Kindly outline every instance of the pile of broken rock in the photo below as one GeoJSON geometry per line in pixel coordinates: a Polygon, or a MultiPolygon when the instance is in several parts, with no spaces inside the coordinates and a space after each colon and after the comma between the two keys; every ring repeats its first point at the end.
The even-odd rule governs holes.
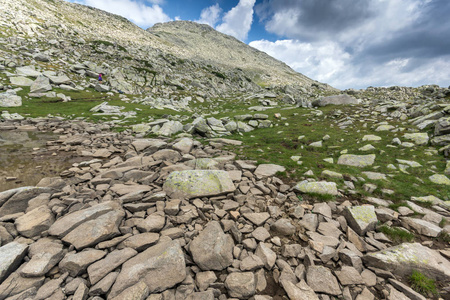
{"type": "MultiPolygon", "coordinates": [[[[26,187],[0,192],[0,299],[70,299],[74,300],[89,299],[206,299],[332,299],[336,296],[345,299],[426,299],[402,282],[414,269],[440,281],[442,294],[448,293],[450,278],[450,251],[443,249],[433,251],[432,242],[394,244],[383,234],[375,230],[379,222],[393,222],[400,217],[396,212],[345,200],[323,203],[300,203],[296,189],[275,176],[284,167],[268,164],[256,166],[254,162],[235,160],[235,155],[223,149],[224,145],[239,142],[225,139],[211,139],[208,146],[187,137],[170,141],[166,139],[136,139],[128,132],[114,133],[91,129],[93,125],[82,122],[66,123],[61,121],[39,120],[34,123],[37,129],[57,132],[61,136],[51,147],[67,151],[75,151],[89,158],[54,178],[44,178],[34,187],[26,187]]],[[[410,227],[418,232],[418,224],[410,227]]]]}

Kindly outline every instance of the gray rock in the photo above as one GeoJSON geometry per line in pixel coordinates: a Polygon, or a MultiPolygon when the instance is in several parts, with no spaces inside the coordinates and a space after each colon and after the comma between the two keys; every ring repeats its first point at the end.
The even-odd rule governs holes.
{"type": "Polygon", "coordinates": [[[24,215],[16,219],[15,224],[17,231],[24,236],[31,238],[37,236],[41,235],[42,232],[48,230],[54,222],[54,218],[53,214],[49,208],[45,205],[33,209],[24,215]]]}
{"type": "Polygon", "coordinates": [[[94,220],[87,221],[76,228],[69,233],[62,239],[64,242],[72,244],[77,250],[82,249],[91,246],[120,234],[118,227],[125,215],[124,211],[118,210],[120,211],[112,211],[98,217],[94,220]]]}
{"type": "Polygon", "coordinates": [[[359,104],[359,100],[353,97],[346,94],[342,94],[340,95],[336,95],[324,97],[312,102],[312,105],[316,107],[321,107],[329,105],[342,105],[359,104]]]}
{"type": "Polygon", "coordinates": [[[299,225],[310,231],[316,231],[318,224],[319,224],[317,215],[315,214],[305,214],[301,220],[299,221],[299,225]]]}
{"type": "Polygon", "coordinates": [[[127,288],[135,284],[141,280],[149,287],[149,293],[155,293],[160,292],[172,287],[181,282],[186,278],[186,266],[183,251],[177,241],[168,241],[166,242],[161,242],[132,258],[122,265],[122,269],[117,279],[110,292],[109,297],[115,297],[127,288]]]}
{"type": "Polygon", "coordinates": [[[190,251],[194,260],[202,270],[221,270],[231,265],[233,261],[233,256],[232,252],[234,245],[233,240],[230,235],[224,234],[222,229],[219,223],[215,221],[211,221],[190,244],[190,251]]]}
{"type": "Polygon", "coordinates": [[[38,76],[37,78],[30,87],[30,93],[43,93],[52,90],[52,87],[48,78],[44,76],[38,76]]]}
{"type": "Polygon", "coordinates": [[[390,278],[389,281],[392,285],[394,287],[405,294],[408,298],[408,299],[415,300],[426,300],[426,298],[406,285],[394,279],[390,278]]]}
{"type": "Polygon", "coordinates": [[[441,256],[439,252],[426,247],[418,243],[403,243],[403,244],[396,246],[377,252],[366,254],[363,258],[364,263],[368,266],[383,269],[391,272],[396,275],[405,277],[410,275],[413,270],[418,270],[429,277],[444,281],[450,279],[450,262],[445,258],[441,256]]]}
{"type": "Polygon", "coordinates": [[[261,226],[262,225],[270,218],[270,215],[266,212],[262,212],[264,213],[247,213],[243,214],[244,218],[245,218],[255,225],[257,226],[261,226]]]}
{"type": "Polygon", "coordinates": [[[343,266],[340,271],[336,271],[335,273],[338,278],[340,283],[343,285],[348,285],[363,284],[365,283],[362,277],[358,271],[353,267],[349,266],[343,266]]]}
{"type": "Polygon", "coordinates": [[[173,171],[166,180],[163,186],[164,191],[172,198],[186,197],[191,198],[206,196],[210,196],[233,192],[236,189],[228,173],[229,172],[218,170],[187,170],[183,171],[173,171]]]}
{"type": "Polygon", "coordinates": [[[310,266],[307,271],[306,278],[307,276],[307,283],[315,292],[319,292],[337,296],[341,294],[341,290],[338,283],[336,278],[332,275],[331,271],[327,268],[322,266],[310,266]]]}
{"type": "Polygon", "coordinates": [[[273,176],[278,172],[284,172],[285,170],[286,169],[282,166],[273,164],[261,164],[260,166],[259,164],[254,173],[254,174],[259,177],[264,177],[273,176]]]}
{"type": "Polygon", "coordinates": [[[28,78],[19,76],[20,77],[10,77],[10,81],[12,85],[21,86],[31,86],[33,82],[34,81],[28,78]]]}
{"type": "Polygon", "coordinates": [[[0,285],[11,273],[11,272],[15,271],[20,264],[27,253],[28,245],[16,242],[12,242],[0,247],[0,285]]]}
{"type": "Polygon", "coordinates": [[[164,136],[170,136],[182,131],[183,129],[183,125],[181,122],[177,121],[169,121],[165,123],[164,123],[162,127],[157,132],[157,134],[164,136]]]}
{"type": "Polygon", "coordinates": [[[340,156],[337,163],[341,165],[353,166],[358,167],[364,167],[373,165],[375,160],[376,156],[375,154],[365,155],[355,155],[345,154],[340,156]]]}
{"type": "Polygon", "coordinates": [[[25,277],[39,277],[44,275],[51,269],[60,262],[64,255],[63,246],[62,244],[50,241],[46,241],[45,239],[42,239],[37,242],[31,245],[29,249],[29,255],[31,258],[29,262],[24,266],[20,272],[21,275],[25,277]]]}
{"type": "Polygon", "coordinates": [[[271,270],[275,264],[277,257],[276,253],[272,250],[264,243],[260,242],[262,243],[259,243],[255,251],[255,255],[257,255],[262,261],[264,265],[267,270],[271,270]]]}
{"type": "Polygon", "coordinates": [[[227,288],[229,296],[241,299],[247,299],[251,297],[255,294],[256,290],[256,284],[254,274],[250,272],[242,272],[244,273],[237,272],[233,272],[226,277],[225,283],[225,287],[227,288]]]}
{"type": "Polygon", "coordinates": [[[330,195],[337,195],[338,193],[336,185],[336,183],[332,182],[327,182],[323,181],[317,182],[311,182],[304,180],[306,181],[299,182],[294,188],[294,189],[303,193],[323,194],[330,195]]]}
{"type": "Polygon", "coordinates": [[[42,73],[35,70],[34,66],[22,66],[24,67],[20,67],[16,68],[16,73],[19,75],[29,77],[33,77],[35,78],[41,75],[42,75],[42,73]]]}
{"type": "Polygon", "coordinates": [[[64,272],[68,272],[71,277],[75,277],[79,275],[85,271],[88,266],[104,257],[107,253],[104,251],[92,249],[85,249],[87,250],[76,253],[69,253],[63,258],[59,264],[59,268],[64,272]]]}
{"type": "Polygon", "coordinates": [[[360,235],[364,236],[366,232],[374,229],[378,221],[375,211],[374,206],[370,205],[361,206],[347,207],[344,211],[344,215],[348,223],[353,230],[360,235]]]}
{"type": "Polygon", "coordinates": [[[402,223],[407,229],[412,228],[418,232],[419,233],[426,236],[432,237],[436,237],[441,233],[443,229],[436,225],[430,222],[420,219],[405,217],[407,218],[402,218],[402,223]]]}
{"type": "Polygon", "coordinates": [[[308,286],[304,280],[301,280],[299,283],[295,284],[287,280],[282,280],[280,283],[286,292],[290,300],[319,300],[319,297],[317,296],[312,288],[308,286]]]}
{"type": "Polygon", "coordinates": [[[271,225],[271,231],[273,231],[276,235],[287,236],[295,234],[296,229],[289,219],[285,219],[283,218],[276,221],[276,222],[271,225]]]}
{"type": "Polygon", "coordinates": [[[50,193],[52,190],[48,188],[28,187],[23,187],[0,193],[0,205],[2,205],[0,208],[0,216],[15,214],[21,212],[25,212],[28,206],[28,201],[36,197],[41,194],[46,193],[50,193]]]}
{"type": "Polygon", "coordinates": [[[93,220],[107,213],[119,208],[118,204],[114,202],[105,202],[100,204],[81,210],[71,213],[57,220],[49,229],[49,234],[61,238],[80,225],[85,223],[85,222],[93,220]]]}
{"type": "MultiPolygon", "coordinates": [[[[14,272],[3,281],[0,285],[0,300],[3,300],[9,297],[19,294],[32,288],[36,289],[42,286],[44,282],[45,278],[44,276],[38,277],[27,278],[20,276],[18,272],[14,272]]],[[[17,270],[20,271],[20,268],[17,270]]]]}
{"type": "Polygon", "coordinates": [[[95,284],[109,273],[125,262],[129,259],[137,254],[136,250],[130,248],[126,248],[122,250],[115,250],[108,254],[105,258],[98,261],[90,265],[87,270],[91,284],[95,284]]]}
{"type": "Polygon", "coordinates": [[[139,281],[139,282],[127,288],[118,295],[115,297],[109,299],[114,300],[121,300],[126,299],[141,300],[145,300],[149,294],[149,288],[145,282],[141,281],[139,281]]]}

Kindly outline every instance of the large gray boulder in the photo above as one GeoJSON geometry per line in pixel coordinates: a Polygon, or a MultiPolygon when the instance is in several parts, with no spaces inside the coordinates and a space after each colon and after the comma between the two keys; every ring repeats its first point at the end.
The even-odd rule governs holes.
{"type": "Polygon", "coordinates": [[[14,93],[11,93],[8,92],[4,93],[0,93],[0,107],[20,107],[22,104],[22,98],[14,93]]]}
{"type": "Polygon", "coordinates": [[[312,102],[312,106],[319,107],[321,107],[329,105],[344,105],[355,104],[359,104],[359,100],[353,97],[346,94],[341,94],[343,95],[336,95],[324,97],[312,102]]]}
{"type": "Polygon", "coordinates": [[[30,186],[28,187],[23,187],[6,191],[0,193],[0,216],[4,216],[21,212],[25,212],[28,207],[28,202],[32,199],[43,193],[50,193],[53,191],[49,188],[42,188],[30,186]]]}
{"type": "Polygon", "coordinates": [[[365,155],[355,155],[345,154],[340,156],[337,163],[341,165],[353,166],[358,167],[364,167],[373,165],[375,160],[376,156],[375,154],[365,155]]]}
{"type": "Polygon", "coordinates": [[[30,93],[43,93],[52,90],[52,85],[51,87],[50,81],[47,77],[43,76],[38,76],[37,78],[30,87],[30,93]]]}
{"type": "Polygon", "coordinates": [[[450,280],[450,261],[444,257],[438,252],[422,245],[418,243],[403,243],[403,244],[386,249],[378,252],[370,253],[364,256],[363,260],[366,266],[383,269],[391,272],[395,275],[406,277],[411,275],[412,270],[417,270],[430,277],[439,280],[446,281],[450,280]]]}
{"type": "Polygon", "coordinates": [[[15,224],[17,231],[24,236],[31,238],[40,235],[44,231],[48,230],[50,226],[54,223],[54,216],[50,209],[45,205],[36,208],[30,211],[24,215],[16,219],[15,224]]]}
{"type": "Polygon", "coordinates": [[[361,236],[364,236],[368,230],[369,231],[374,230],[378,220],[376,215],[374,206],[370,205],[361,206],[347,207],[344,211],[344,215],[348,223],[353,230],[361,236]]]}
{"type": "Polygon", "coordinates": [[[10,275],[21,263],[23,259],[27,253],[28,245],[16,242],[12,242],[0,247],[0,283],[10,275]]]}
{"type": "Polygon", "coordinates": [[[206,227],[190,244],[190,251],[194,260],[201,269],[206,271],[211,270],[222,270],[231,265],[233,261],[233,255],[232,253],[234,245],[233,238],[229,235],[224,233],[219,223],[215,221],[211,221],[206,227]]]}
{"type": "Polygon", "coordinates": [[[119,204],[112,202],[106,202],[81,210],[71,213],[57,220],[49,229],[49,234],[61,238],[80,225],[88,221],[93,220],[100,216],[119,208],[119,204]]]}
{"type": "Polygon", "coordinates": [[[91,246],[114,237],[120,234],[119,228],[118,228],[121,222],[125,215],[125,212],[121,210],[114,210],[116,211],[111,211],[96,218],[96,219],[85,222],[70,232],[61,240],[72,245],[78,250],[91,246]]]}
{"type": "Polygon", "coordinates": [[[114,284],[109,295],[112,298],[118,295],[127,288],[135,284],[141,280],[149,287],[149,293],[157,293],[172,287],[181,282],[186,278],[186,266],[183,251],[180,245],[177,241],[169,241],[159,243],[134,257],[123,264],[121,271],[114,284]]]}
{"type": "Polygon", "coordinates": [[[184,171],[175,171],[170,174],[163,185],[163,189],[167,194],[169,196],[173,198],[183,197],[192,198],[206,196],[213,196],[232,192],[236,189],[230,177],[228,172],[220,170],[186,170],[184,171]]]}

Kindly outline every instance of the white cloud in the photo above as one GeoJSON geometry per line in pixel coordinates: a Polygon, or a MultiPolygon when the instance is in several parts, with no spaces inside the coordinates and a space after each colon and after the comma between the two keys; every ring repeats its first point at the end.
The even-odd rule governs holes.
{"type": "Polygon", "coordinates": [[[216,30],[226,34],[231,35],[240,40],[246,40],[252,24],[253,20],[253,8],[256,0],[240,0],[237,6],[233,7],[230,11],[227,12],[223,18],[223,23],[222,23],[216,27],[216,30]]]}
{"type": "Polygon", "coordinates": [[[267,53],[291,66],[294,70],[321,82],[327,83],[339,89],[354,88],[364,88],[368,86],[390,86],[394,85],[409,86],[417,86],[425,84],[438,84],[442,86],[448,85],[444,78],[450,78],[450,60],[436,58],[426,64],[421,65],[412,71],[408,71],[408,65],[416,63],[408,59],[394,59],[382,64],[365,66],[363,64],[354,64],[352,61],[352,55],[346,52],[338,43],[329,41],[328,42],[306,43],[295,40],[279,40],[275,42],[261,40],[251,42],[249,45],[267,53]]]}
{"type": "Polygon", "coordinates": [[[206,8],[202,10],[200,17],[200,19],[195,21],[195,22],[209,25],[213,28],[218,21],[220,17],[222,10],[219,5],[218,3],[214,5],[206,8]]]}
{"type": "Polygon", "coordinates": [[[165,2],[162,0],[156,0],[150,1],[154,5],[148,6],[142,2],[130,0],[80,0],[79,3],[101,9],[124,17],[141,27],[150,27],[157,23],[171,21],[171,18],[163,12],[162,8],[158,4],[165,2]]]}

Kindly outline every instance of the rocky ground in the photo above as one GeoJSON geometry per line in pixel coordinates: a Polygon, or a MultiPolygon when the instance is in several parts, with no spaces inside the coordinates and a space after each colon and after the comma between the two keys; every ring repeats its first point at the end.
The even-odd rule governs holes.
{"type": "Polygon", "coordinates": [[[389,201],[377,198],[355,200],[339,196],[335,202],[311,203],[299,200],[299,196],[314,192],[337,193],[336,185],[313,181],[287,185],[275,175],[285,167],[271,164],[256,165],[253,161],[236,160],[234,154],[222,149],[227,145],[241,142],[220,138],[210,139],[206,145],[186,136],[174,140],[137,138],[128,131],[120,133],[108,131],[108,126],[97,126],[81,121],[75,122],[47,119],[2,122],[2,129],[23,128],[55,132],[61,137],[47,146],[54,151],[74,151],[87,158],[56,177],[42,179],[36,187],[23,187],[0,193],[0,299],[284,299],[426,299],[410,288],[407,278],[414,269],[436,279],[442,299],[449,296],[450,268],[448,242],[434,239],[449,231],[448,225],[442,228],[437,225],[450,215],[446,202],[437,201],[430,209],[410,203],[423,217],[412,216],[413,211],[395,211],[388,208],[389,201]],[[381,224],[397,225],[417,234],[416,243],[395,243],[378,229],[381,224]]]}

